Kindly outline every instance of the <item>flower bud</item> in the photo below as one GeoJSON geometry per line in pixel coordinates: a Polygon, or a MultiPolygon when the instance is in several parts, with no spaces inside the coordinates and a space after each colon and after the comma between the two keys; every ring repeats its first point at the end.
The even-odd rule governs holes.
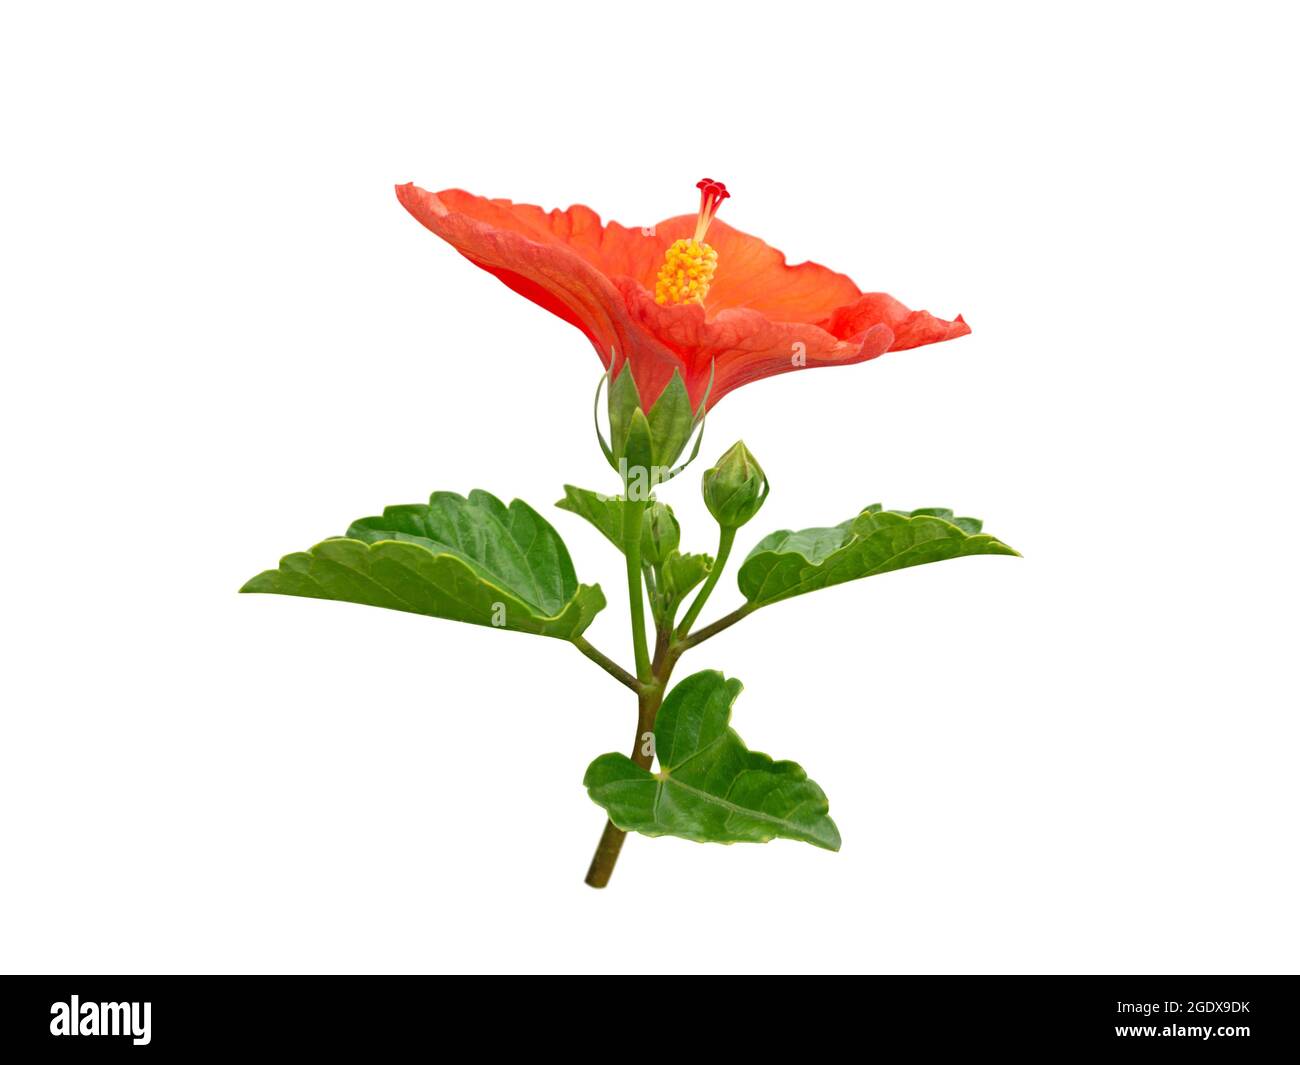
{"type": "Polygon", "coordinates": [[[742,442],[737,442],[717,462],[715,466],[705,471],[702,481],[703,496],[709,511],[722,527],[735,529],[747,523],[759,510],[767,495],[769,486],[765,474],[752,454],[742,442]]]}
{"type": "Polygon", "coordinates": [[[667,481],[678,471],[673,468],[703,418],[704,404],[693,412],[685,384],[678,372],[648,409],[644,406],[629,363],[625,363],[609,384],[608,409],[610,437],[605,455],[623,480],[629,499],[647,499],[654,487],[667,481]]]}
{"type": "Polygon", "coordinates": [[[670,508],[662,503],[652,502],[644,511],[642,525],[641,557],[643,561],[652,565],[658,565],[665,561],[672,552],[676,550],[680,542],[680,527],[670,508]]]}

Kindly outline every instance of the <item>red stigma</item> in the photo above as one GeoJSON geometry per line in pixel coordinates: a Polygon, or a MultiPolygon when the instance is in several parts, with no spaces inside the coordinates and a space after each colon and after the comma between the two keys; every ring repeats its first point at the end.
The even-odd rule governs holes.
{"type": "Polygon", "coordinates": [[[696,187],[701,190],[701,211],[711,217],[715,214],[722,201],[730,196],[724,183],[706,177],[700,180],[696,187]]]}

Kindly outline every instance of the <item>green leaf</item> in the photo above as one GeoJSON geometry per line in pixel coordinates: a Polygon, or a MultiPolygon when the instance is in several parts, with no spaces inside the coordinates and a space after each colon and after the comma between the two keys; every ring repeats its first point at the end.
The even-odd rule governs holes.
{"type": "Polygon", "coordinates": [[[866,508],[857,517],[834,527],[775,532],[759,542],[743,563],[738,574],[739,589],[754,608],[825,587],[885,572],[961,556],[982,554],[1019,555],[1014,549],[980,530],[983,524],[977,519],[954,516],[951,510],[930,508],[913,511],[882,511],[879,503],[866,508]]]}
{"type": "Polygon", "coordinates": [[[515,499],[508,508],[491,494],[476,489],[467,498],[448,492],[435,492],[427,504],[388,507],[382,516],[361,519],[350,526],[346,537],[326,540],[306,552],[287,555],[278,566],[251,579],[241,590],[345,601],[572,640],[584,631],[606,602],[599,586],[579,585],[566,546],[552,527],[527,504],[515,499]]]}
{"type": "MultiPolygon", "coordinates": [[[[565,484],[565,498],[556,503],[559,508],[582,517],[598,529],[621,553],[623,546],[623,517],[625,502],[622,496],[610,496],[565,484]]],[[[643,519],[642,560],[653,565],[661,561],[650,548],[652,538],[645,534],[653,520],[665,520],[676,528],[678,523],[667,505],[652,500],[645,509],[643,519]]]]}
{"type": "Polygon", "coordinates": [[[666,612],[669,618],[674,618],[677,610],[690,592],[705,579],[713,565],[713,558],[706,554],[684,554],[674,551],[663,563],[663,584],[661,589],[666,605],[666,612]]]}
{"type": "Polygon", "coordinates": [[[715,671],[703,671],[684,679],[671,691],[660,708],[654,731],[660,770],[653,774],[622,754],[609,753],[594,760],[583,779],[593,800],[607,810],[610,819],[618,828],[652,836],[673,835],[700,842],[765,842],[779,836],[838,851],[841,837],[829,815],[825,794],[796,763],[773,761],[768,755],[750,751],[729,724],[732,704],[743,686],[715,671]]]}

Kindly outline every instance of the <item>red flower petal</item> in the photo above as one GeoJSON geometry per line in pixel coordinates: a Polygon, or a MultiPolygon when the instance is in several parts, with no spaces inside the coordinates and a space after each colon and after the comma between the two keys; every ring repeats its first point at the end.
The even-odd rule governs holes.
{"type": "Polygon", "coordinates": [[[704,305],[659,306],[652,297],[655,277],[668,245],[694,231],[694,216],[677,216],[645,231],[602,221],[583,205],[548,212],[531,205],[481,198],[456,189],[433,194],[412,185],[397,186],[398,199],[417,219],[475,263],[529,299],[584,331],[608,367],[615,352],[615,372],[624,359],[630,360],[645,406],[649,406],[676,371],[682,373],[694,402],[700,401],[712,373],[709,406],[733,389],[754,380],[803,367],[861,362],[886,352],[954,338],[970,331],[960,317],[951,323],[909,309],[885,294],[862,294],[848,277],[811,262],[790,266],[781,253],[758,239],[715,220],[707,238],[718,253],[719,269],[704,305]]]}
{"type": "MultiPolygon", "coordinates": [[[[481,268],[493,273],[513,289],[583,330],[600,352],[607,352],[617,336],[608,310],[619,303],[606,276],[548,233],[541,210],[531,209],[541,218],[530,218],[513,210],[508,201],[489,201],[452,189],[436,195],[411,184],[397,186],[398,201],[418,220],[481,268]]],[[[570,232],[581,229],[589,212],[579,207],[577,217],[567,220],[570,232]]]]}
{"type": "MultiPolygon", "coordinates": [[[[719,267],[705,302],[706,312],[710,315],[729,308],[747,308],[779,321],[816,322],[861,296],[860,291],[848,277],[812,262],[788,265],[783,253],[756,237],[733,228],[716,218],[710,225],[706,239],[718,254],[719,267]]],[[[665,251],[674,240],[693,235],[696,220],[694,215],[671,218],[653,228],[665,251]]],[[[653,291],[656,273],[663,260],[662,253],[647,274],[638,278],[648,290],[653,291]]]]}
{"type": "Polygon", "coordinates": [[[883,293],[864,294],[852,304],[837,308],[823,324],[834,335],[843,337],[855,334],[878,323],[888,325],[895,334],[895,341],[889,350],[900,350],[951,339],[969,334],[971,330],[960,315],[953,321],[943,321],[924,311],[912,311],[891,296],[883,293]]]}
{"type": "MultiPolygon", "coordinates": [[[[713,385],[708,397],[710,407],[733,389],[761,378],[806,367],[847,364],[871,359],[888,351],[895,340],[892,330],[885,324],[871,323],[851,337],[839,338],[819,325],[796,321],[774,321],[755,309],[727,308],[712,314],[697,305],[662,306],[655,303],[652,295],[631,279],[621,279],[618,284],[634,325],[675,353],[693,403],[701,400],[713,370],[713,385]]],[[[672,367],[655,360],[637,361],[635,352],[629,352],[636,379],[643,392],[655,395],[671,379],[672,367]]]]}

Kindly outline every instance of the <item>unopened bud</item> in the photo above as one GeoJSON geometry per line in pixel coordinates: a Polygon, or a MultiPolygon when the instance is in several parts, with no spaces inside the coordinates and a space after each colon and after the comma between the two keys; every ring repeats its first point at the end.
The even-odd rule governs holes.
{"type": "Polygon", "coordinates": [[[742,442],[737,442],[717,462],[715,466],[705,471],[702,481],[703,497],[710,512],[723,528],[738,528],[753,518],[766,498],[769,486],[765,474],[752,454],[742,442]]]}

